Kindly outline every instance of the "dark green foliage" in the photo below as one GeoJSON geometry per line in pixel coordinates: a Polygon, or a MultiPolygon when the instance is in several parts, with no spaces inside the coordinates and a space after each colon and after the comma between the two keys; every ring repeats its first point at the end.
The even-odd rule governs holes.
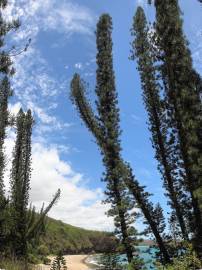
{"type": "Polygon", "coordinates": [[[133,42],[133,48],[134,50],[133,57],[137,58],[138,64],[138,69],[140,73],[143,93],[143,98],[149,119],[149,126],[152,136],[152,144],[155,151],[155,156],[159,163],[158,167],[163,176],[164,186],[167,191],[167,195],[169,198],[171,207],[175,211],[184,239],[188,239],[188,234],[184,217],[184,211],[182,207],[182,201],[185,197],[185,195],[179,187],[179,179],[177,176],[177,169],[175,160],[173,159],[171,146],[168,142],[168,137],[166,113],[164,109],[163,102],[160,97],[161,86],[157,79],[158,71],[154,61],[154,57],[152,53],[153,50],[152,45],[149,39],[149,31],[143,9],[139,7],[134,18],[133,29],[132,33],[135,38],[133,42]]]}
{"type": "Polygon", "coordinates": [[[123,171],[120,154],[121,149],[119,135],[120,135],[119,122],[119,115],[117,105],[117,96],[115,88],[115,84],[113,68],[112,53],[112,41],[111,39],[112,23],[110,16],[106,14],[101,16],[97,26],[97,47],[98,51],[97,56],[97,77],[96,92],[98,99],[96,104],[99,117],[95,116],[88,102],[85,97],[85,88],[84,84],[80,79],[79,75],[75,75],[71,83],[72,97],[73,102],[75,103],[80,113],[82,118],[89,129],[95,137],[100,147],[103,156],[103,160],[106,170],[104,177],[104,180],[107,185],[107,198],[106,202],[110,203],[112,207],[108,214],[114,217],[117,235],[120,237],[123,247],[130,262],[132,260],[135,240],[135,231],[131,224],[133,221],[132,215],[130,215],[128,211],[132,209],[133,205],[127,193],[122,174],[123,171]]]}
{"type": "Polygon", "coordinates": [[[168,102],[168,113],[170,120],[170,127],[176,130],[175,138],[178,142],[180,152],[182,160],[182,168],[184,171],[184,182],[182,183],[190,194],[193,212],[192,221],[192,230],[194,234],[194,244],[199,256],[202,257],[202,209],[200,209],[201,193],[199,190],[201,189],[202,181],[201,173],[202,169],[202,137],[202,133],[201,129],[202,125],[201,110],[201,102],[199,92],[197,88],[190,51],[183,33],[182,26],[182,20],[180,16],[180,11],[177,0],[164,0],[166,1],[155,0],[156,16],[156,27],[155,25],[157,36],[156,42],[161,54],[161,67],[163,78],[167,85],[166,94],[168,102]]]}
{"type": "Polygon", "coordinates": [[[151,202],[150,203],[149,198],[150,194],[147,192],[145,192],[144,187],[139,185],[138,181],[134,178],[131,167],[125,165],[126,172],[125,173],[125,181],[129,189],[133,195],[137,202],[137,205],[141,210],[144,216],[145,220],[145,224],[149,225],[148,226],[148,230],[153,233],[154,236],[158,246],[159,247],[162,259],[163,262],[166,263],[170,262],[170,256],[166,246],[166,244],[161,233],[163,232],[159,232],[158,227],[159,227],[158,222],[158,220],[155,220],[155,208],[151,202]]]}
{"type": "Polygon", "coordinates": [[[36,214],[34,207],[28,208],[29,198],[30,183],[31,169],[31,139],[33,120],[30,109],[26,114],[21,110],[20,110],[17,116],[16,122],[17,132],[15,147],[13,153],[13,158],[10,183],[11,187],[11,197],[10,201],[11,215],[11,246],[12,252],[17,258],[26,260],[28,255],[28,249],[36,245],[39,240],[40,235],[42,234],[45,229],[44,224],[46,216],[49,211],[56,202],[60,195],[60,191],[58,190],[50,204],[44,209],[44,205],[42,208],[40,214],[36,214]]]}
{"type": "Polygon", "coordinates": [[[12,219],[12,230],[13,230],[12,234],[15,239],[13,249],[14,247],[14,253],[18,257],[24,257],[27,253],[27,246],[26,237],[27,223],[26,225],[27,218],[28,204],[30,184],[31,162],[31,138],[33,119],[29,110],[26,115],[21,109],[18,114],[16,122],[17,130],[17,135],[15,147],[13,155],[13,160],[11,174],[11,179],[10,183],[11,185],[11,195],[12,219]]]}
{"type": "Polygon", "coordinates": [[[129,270],[146,270],[145,266],[144,268],[144,263],[143,259],[139,258],[135,258],[128,266],[126,269],[129,270]]]}
{"type": "Polygon", "coordinates": [[[3,178],[5,166],[4,147],[4,142],[6,135],[6,128],[8,124],[8,114],[9,116],[8,109],[8,99],[11,93],[10,86],[10,84],[7,76],[5,76],[0,82],[0,198],[1,200],[4,196],[4,187],[3,178]]]}
{"type": "Polygon", "coordinates": [[[154,206],[148,201],[149,193],[145,192],[143,187],[141,187],[135,178],[129,165],[124,162],[121,156],[119,117],[117,102],[117,94],[115,90],[115,86],[113,68],[112,62],[111,19],[108,15],[102,15],[98,24],[97,39],[98,52],[97,57],[97,80],[96,91],[98,99],[96,103],[98,112],[98,116],[95,115],[85,95],[85,84],[80,78],[78,74],[75,75],[71,83],[71,97],[73,102],[76,106],[82,119],[90,131],[94,135],[103,155],[103,162],[106,168],[106,173],[104,178],[107,184],[107,193],[108,197],[107,202],[111,202],[112,208],[108,214],[115,216],[115,224],[122,239],[123,246],[130,262],[132,258],[132,247],[131,236],[136,234],[128,227],[132,221],[128,214],[128,210],[135,205],[134,199],[140,207],[154,234],[160,247],[161,251],[164,255],[164,260],[169,262],[169,256],[164,245],[162,237],[158,231],[157,224],[153,218],[154,206]],[[126,186],[128,187],[133,198],[128,197],[126,186]]]}
{"type": "Polygon", "coordinates": [[[165,219],[163,215],[163,210],[159,203],[158,202],[153,212],[153,217],[156,222],[159,233],[162,233],[160,234],[164,233],[166,225],[165,223],[165,219]]]}
{"type": "MultiPolygon", "coordinates": [[[[63,250],[65,254],[72,254],[93,253],[100,253],[112,251],[115,251],[117,246],[118,246],[118,242],[114,235],[110,233],[105,232],[93,231],[87,230],[69,225],[57,220],[47,217],[46,222],[46,230],[45,234],[41,235],[38,247],[38,249],[42,246],[47,252],[49,254],[57,254],[61,250],[63,250]]],[[[39,249],[37,254],[44,255],[42,251],[42,253],[39,249]]]]}
{"type": "Polygon", "coordinates": [[[200,259],[197,256],[196,252],[195,252],[190,244],[186,245],[184,245],[184,248],[186,248],[186,252],[182,253],[184,254],[179,255],[173,260],[172,264],[166,266],[158,265],[157,269],[160,270],[192,270],[201,269],[202,265],[202,263],[200,259]]]}
{"type": "Polygon", "coordinates": [[[135,38],[133,43],[134,55],[138,60],[138,68],[140,73],[143,91],[144,102],[148,113],[153,146],[156,152],[156,157],[159,163],[159,169],[162,175],[172,211],[170,220],[172,225],[176,228],[176,224],[179,224],[184,239],[188,240],[188,235],[193,237],[194,248],[200,258],[202,255],[202,215],[201,202],[202,194],[201,190],[202,184],[202,179],[201,175],[202,167],[202,140],[201,95],[202,83],[200,75],[193,68],[190,51],[183,33],[181,15],[177,0],[167,0],[163,1],[157,0],[153,3],[156,9],[156,21],[154,25],[154,31],[149,32],[146,22],[145,16],[142,8],[138,8],[133,27],[135,38]]]}
{"type": "Polygon", "coordinates": [[[3,12],[7,5],[7,0],[1,0],[0,3],[0,252],[2,252],[4,248],[3,247],[7,240],[6,234],[7,230],[8,222],[5,221],[8,215],[8,201],[5,197],[4,188],[4,180],[5,160],[4,147],[4,143],[6,136],[6,128],[9,123],[8,100],[12,93],[11,87],[10,86],[9,77],[14,74],[14,70],[12,67],[12,62],[8,52],[4,48],[6,35],[11,31],[17,29],[18,27],[17,21],[6,22],[3,16],[3,12]]]}
{"type": "Polygon", "coordinates": [[[8,214],[8,200],[5,196],[4,187],[4,178],[5,162],[4,147],[4,143],[6,136],[6,128],[8,124],[8,99],[10,95],[10,86],[7,75],[6,77],[5,75],[2,80],[1,78],[0,85],[0,253],[3,252],[3,247],[4,245],[7,241],[6,233],[7,229],[6,227],[8,226],[6,219],[8,214]]]}
{"type": "Polygon", "coordinates": [[[63,257],[63,253],[60,251],[54,260],[51,267],[51,270],[67,270],[68,268],[67,269],[65,258],[63,257]]]}
{"type": "Polygon", "coordinates": [[[102,254],[99,259],[99,264],[100,266],[95,269],[97,270],[122,270],[124,269],[122,265],[120,264],[119,259],[119,254],[113,253],[105,253],[107,254],[102,254]]]}
{"type": "Polygon", "coordinates": [[[137,257],[132,260],[129,264],[124,263],[120,261],[120,255],[122,254],[109,252],[101,255],[100,256],[98,261],[99,265],[100,266],[95,269],[98,270],[141,270],[145,269],[143,260],[137,257]]]}
{"type": "Polygon", "coordinates": [[[133,256],[132,254],[133,250],[133,236],[135,236],[135,232],[130,225],[133,221],[132,216],[130,216],[128,211],[132,209],[133,204],[130,204],[130,199],[127,194],[126,188],[122,176],[122,168],[120,154],[121,149],[119,135],[120,135],[119,118],[119,111],[117,107],[117,95],[115,87],[115,78],[113,69],[112,48],[112,42],[111,38],[112,24],[111,17],[106,14],[101,16],[97,26],[97,31],[96,35],[97,39],[97,51],[96,92],[98,100],[96,102],[98,114],[98,120],[100,125],[100,129],[105,142],[101,146],[103,153],[103,160],[106,170],[104,178],[107,184],[107,202],[111,204],[112,207],[108,214],[115,217],[114,218],[117,234],[122,238],[123,246],[130,262],[133,256]]]}

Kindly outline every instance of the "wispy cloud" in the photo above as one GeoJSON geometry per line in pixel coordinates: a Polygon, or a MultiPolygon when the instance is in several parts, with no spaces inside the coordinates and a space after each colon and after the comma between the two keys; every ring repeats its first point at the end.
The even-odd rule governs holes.
{"type": "MultiPolygon", "coordinates": [[[[45,31],[62,33],[64,37],[66,37],[74,33],[78,33],[87,35],[93,33],[93,22],[94,16],[90,10],[83,6],[68,1],[46,0],[11,0],[9,3],[6,15],[7,20],[15,17],[20,19],[22,24],[19,30],[12,37],[14,43],[21,44],[25,44],[28,39],[31,38],[32,42],[27,52],[13,58],[14,65],[16,69],[16,73],[13,80],[13,87],[18,100],[24,108],[31,107],[35,115],[38,119],[38,123],[42,125],[37,131],[46,132],[51,129],[46,125],[52,125],[51,128],[56,130],[57,129],[68,128],[71,124],[62,122],[58,117],[52,114],[57,106],[57,99],[61,92],[68,87],[68,80],[63,78],[56,77],[50,65],[44,57],[37,44],[38,37],[41,32],[45,31]]],[[[83,64],[77,63],[74,67],[81,69],[83,64]]]]}
{"type": "Polygon", "coordinates": [[[76,69],[82,69],[83,68],[83,64],[79,62],[80,63],[76,63],[75,66],[76,69]]]}
{"type": "MultiPolygon", "coordinates": [[[[59,130],[63,127],[64,128],[70,127],[70,124],[64,123],[54,115],[54,111],[57,107],[57,98],[61,93],[67,86],[66,80],[62,81],[51,76],[51,70],[48,65],[45,59],[43,58],[38,50],[34,48],[30,48],[27,53],[21,55],[15,59],[14,64],[15,62],[16,73],[13,79],[13,86],[15,94],[17,98],[17,103],[20,102],[22,107],[26,109],[30,108],[33,112],[39,125],[43,125],[43,131],[49,131],[48,126],[44,130],[44,125],[51,125],[51,129],[59,130]]],[[[38,130],[40,130],[40,126],[38,130]]]]}
{"type": "Polygon", "coordinates": [[[131,116],[134,121],[134,122],[138,122],[138,123],[142,122],[142,118],[139,116],[135,114],[132,114],[131,116]]]}
{"type": "Polygon", "coordinates": [[[69,35],[76,32],[86,34],[91,34],[94,18],[94,16],[90,10],[83,6],[73,3],[70,1],[44,0],[10,0],[6,15],[8,19],[14,17],[21,19],[23,27],[23,29],[21,29],[16,37],[18,39],[23,39],[29,36],[35,39],[39,32],[42,31],[53,30],[62,33],[66,33],[69,35]]]}

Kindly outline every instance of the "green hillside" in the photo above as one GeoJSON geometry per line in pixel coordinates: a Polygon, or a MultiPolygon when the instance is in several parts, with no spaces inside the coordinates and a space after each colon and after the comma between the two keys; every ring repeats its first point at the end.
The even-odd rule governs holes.
{"type": "Polygon", "coordinates": [[[114,246],[116,246],[114,236],[110,233],[97,231],[93,231],[84,229],[66,224],[61,221],[52,219],[53,218],[48,218],[47,223],[46,234],[40,238],[39,253],[45,255],[58,253],[57,252],[62,249],[65,254],[73,254],[97,252],[103,252],[110,249],[114,246]]]}

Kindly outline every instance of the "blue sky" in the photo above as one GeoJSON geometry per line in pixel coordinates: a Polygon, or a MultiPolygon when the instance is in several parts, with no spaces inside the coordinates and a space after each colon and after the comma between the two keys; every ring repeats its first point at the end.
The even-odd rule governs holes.
{"type": "MultiPolygon", "coordinates": [[[[100,181],[103,170],[100,154],[92,136],[81,122],[69,99],[69,84],[74,72],[79,72],[83,78],[89,83],[89,96],[94,99],[95,73],[96,67],[95,60],[96,54],[95,33],[97,20],[102,13],[109,13],[113,20],[113,43],[114,65],[119,102],[121,120],[123,157],[131,163],[134,172],[141,184],[146,185],[148,190],[154,194],[152,200],[161,203],[166,213],[167,207],[163,193],[162,184],[155,159],[146,122],[147,116],[142,103],[139,75],[136,69],[136,63],[129,60],[131,39],[130,30],[135,9],[140,4],[144,6],[148,19],[152,20],[154,13],[152,7],[147,6],[144,0],[104,0],[100,1],[90,0],[60,0],[10,0],[10,5],[7,11],[8,19],[14,16],[20,18],[22,25],[15,35],[11,36],[12,42],[21,47],[32,37],[32,42],[27,52],[13,59],[16,69],[16,74],[12,81],[15,94],[11,101],[10,108],[13,113],[17,112],[20,107],[32,109],[36,120],[33,137],[33,166],[31,200],[38,208],[43,201],[47,202],[59,186],[62,190],[62,196],[60,201],[49,215],[74,225],[96,229],[111,229],[114,223],[103,214],[109,207],[100,203],[103,197],[104,184],[100,181]]],[[[184,28],[190,42],[190,47],[193,53],[194,63],[200,73],[202,69],[202,24],[201,17],[202,7],[197,0],[181,0],[180,4],[184,15],[184,28]]],[[[7,141],[8,157],[12,150],[15,135],[11,129],[7,141]]]]}

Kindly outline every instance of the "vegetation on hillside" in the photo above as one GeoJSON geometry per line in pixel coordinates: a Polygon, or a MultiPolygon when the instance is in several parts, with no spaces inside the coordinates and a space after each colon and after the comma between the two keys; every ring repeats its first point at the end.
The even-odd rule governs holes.
{"type": "Polygon", "coordinates": [[[51,254],[55,255],[62,250],[64,254],[71,254],[100,253],[105,252],[116,249],[117,240],[112,233],[88,230],[76,227],[66,224],[61,221],[55,220],[51,218],[47,218],[46,233],[40,238],[40,242],[38,248],[38,253],[40,254],[47,255],[51,254]]]}

